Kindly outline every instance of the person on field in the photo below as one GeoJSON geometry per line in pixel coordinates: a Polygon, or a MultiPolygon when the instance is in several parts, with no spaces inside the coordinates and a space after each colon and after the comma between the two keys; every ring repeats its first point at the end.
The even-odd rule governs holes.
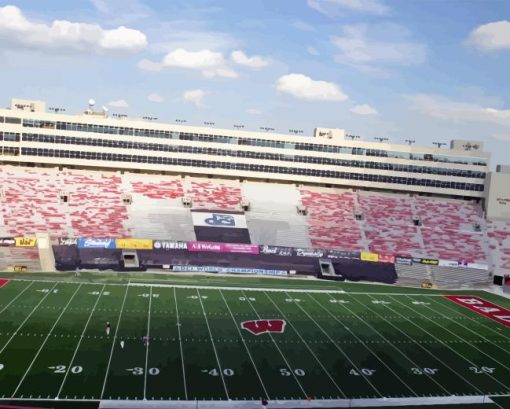
{"type": "Polygon", "coordinates": [[[106,325],[105,330],[106,328],[106,335],[109,336],[110,334],[111,329],[111,325],[110,322],[107,322],[106,325]]]}
{"type": "Polygon", "coordinates": [[[148,347],[149,343],[149,338],[148,336],[144,336],[143,339],[143,343],[144,347],[148,347]]]}

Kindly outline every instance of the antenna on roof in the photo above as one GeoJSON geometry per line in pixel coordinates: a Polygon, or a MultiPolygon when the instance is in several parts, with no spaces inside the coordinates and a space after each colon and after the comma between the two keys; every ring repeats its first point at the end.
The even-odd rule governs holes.
{"type": "Polygon", "coordinates": [[[94,106],[96,103],[96,101],[95,100],[91,98],[91,100],[90,98],[88,102],[89,108],[89,110],[92,111],[94,106]]]}

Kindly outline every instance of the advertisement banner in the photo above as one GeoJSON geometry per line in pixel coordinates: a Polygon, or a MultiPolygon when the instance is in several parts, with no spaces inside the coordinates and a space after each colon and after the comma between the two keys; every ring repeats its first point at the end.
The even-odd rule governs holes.
{"type": "Polygon", "coordinates": [[[449,295],[445,297],[462,306],[478,313],[499,323],[510,328],[510,310],[506,309],[476,296],[463,295],[457,296],[449,295]]]}
{"type": "Polygon", "coordinates": [[[70,246],[77,245],[78,239],[76,238],[59,238],[58,241],[58,245],[63,246],[70,246]]]}
{"type": "Polygon", "coordinates": [[[265,245],[261,245],[259,248],[259,253],[262,254],[269,255],[288,256],[292,256],[292,248],[288,247],[274,246],[265,245]]]}
{"type": "Polygon", "coordinates": [[[232,228],[238,228],[247,229],[246,219],[244,214],[235,214],[212,212],[202,212],[192,211],[191,213],[193,221],[193,226],[213,227],[232,228]]]}
{"type": "Polygon", "coordinates": [[[459,267],[459,262],[457,261],[447,260],[443,260],[439,259],[438,264],[438,266],[445,267],[459,267]]]}
{"type": "Polygon", "coordinates": [[[141,239],[125,238],[123,239],[116,239],[115,244],[117,249],[121,249],[142,250],[152,250],[153,246],[153,239],[141,239]]]}
{"type": "Polygon", "coordinates": [[[16,237],[15,239],[15,243],[16,247],[33,247],[35,246],[37,241],[36,238],[30,237],[16,237]]]}
{"type": "Polygon", "coordinates": [[[115,240],[108,238],[86,238],[80,237],[77,241],[78,248],[83,249],[87,248],[106,249],[115,249],[115,240]]]}
{"type": "Polygon", "coordinates": [[[196,251],[194,252],[202,251],[209,252],[232,253],[259,254],[259,246],[257,245],[237,243],[227,243],[205,242],[193,241],[187,243],[188,251],[196,251]]]}
{"type": "Polygon", "coordinates": [[[15,246],[16,244],[16,239],[13,237],[7,237],[3,238],[0,238],[0,247],[6,247],[15,246]]]}
{"type": "Polygon", "coordinates": [[[421,264],[426,265],[437,265],[439,264],[439,260],[435,259],[423,258],[413,258],[413,263],[421,264]]]}
{"type": "Polygon", "coordinates": [[[396,256],[395,258],[395,262],[396,264],[407,265],[412,265],[413,263],[413,259],[409,257],[401,256],[396,256]]]}
{"type": "Polygon", "coordinates": [[[303,257],[314,257],[319,258],[324,256],[325,252],[326,251],[321,249],[307,248],[295,248],[293,249],[295,257],[296,256],[303,257]]]}
{"type": "Polygon", "coordinates": [[[352,251],[332,250],[326,250],[325,253],[325,257],[332,259],[360,259],[360,252],[358,251],[352,251]]]}
{"type": "Polygon", "coordinates": [[[187,250],[187,242],[180,241],[158,240],[154,240],[153,243],[153,248],[157,250],[187,250]]]}
{"type": "Polygon", "coordinates": [[[184,272],[203,272],[226,273],[248,274],[271,275],[275,275],[282,276],[288,274],[286,270],[258,269],[250,268],[227,267],[207,266],[175,265],[171,267],[173,271],[184,272]]]}
{"type": "Polygon", "coordinates": [[[360,259],[363,261],[378,262],[379,260],[379,254],[375,253],[367,252],[362,251],[360,254],[360,259]]]}
{"type": "Polygon", "coordinates": [[[488,265],[484,264],[474,263],[467,263],[467,267],[469,268],[476,269],[487,270],[489,269],[488,265]]]}
{"type": "Polygon", "coordinates": [[[382,263],[389,263],[394,264],[395,262],[395,257],[394,255],[380,254],[379,255],[379,262],[382,263]]]}

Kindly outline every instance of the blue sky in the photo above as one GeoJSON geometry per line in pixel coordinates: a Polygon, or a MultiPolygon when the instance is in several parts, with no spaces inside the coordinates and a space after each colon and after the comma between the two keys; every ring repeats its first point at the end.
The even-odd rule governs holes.
{"type": "Polygon", "coordinates": [[[215,122],[215,126],[231,128],[235,124],[242,124],[250,131],[265,125],[285,134],[290,129],[299,129],[310,135],[315,127],[340,127],[367,140],[382,136],[397,144],[411,138],[421,145],[458,138],[482,140],[493,155],[493,164],[510,162],[510,2],[503,0],[422,1],[416,0],[176,0],[156,1],[128,0],[12,1],[0,4],[1,101],[6,106],[12,96],[47,100],[50,106],[64,106],[70,113],[82,111],[91,97],[101,105],[108,105],[111,112],[127,114],[132,117],[155,116],[168,123],[183,118],[190,124],[201,126],[205,120],[215,122]]]}

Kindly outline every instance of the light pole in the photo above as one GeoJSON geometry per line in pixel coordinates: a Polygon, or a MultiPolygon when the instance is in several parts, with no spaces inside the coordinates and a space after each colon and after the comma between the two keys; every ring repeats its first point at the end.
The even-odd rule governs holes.
{"type": "Polygon", "coordinates": [[[411,145],[415,143],[417,141],[413,140],[407,139],[404,141],[409,145],[411,145]]]}
{"type": "Polygon", "coordinates": [[[356,139],[360,139],[360,136],[358,135],[354,135],[346,134],[345,137],[350,139],[352,140],[356,139]]]}
{"type": "Polygon", "coordinates": [[[436,147],[440,149],[442,145],[443,146],[448,144],[441,142],[432,142],[432,144],[438,146],[436,147]]]}
{"type": "Polygon", "coordinates": [[[387,141],[390,139],[386,137],[375,137],[373,138],[381,143],[385,141],[387,141]]]}

